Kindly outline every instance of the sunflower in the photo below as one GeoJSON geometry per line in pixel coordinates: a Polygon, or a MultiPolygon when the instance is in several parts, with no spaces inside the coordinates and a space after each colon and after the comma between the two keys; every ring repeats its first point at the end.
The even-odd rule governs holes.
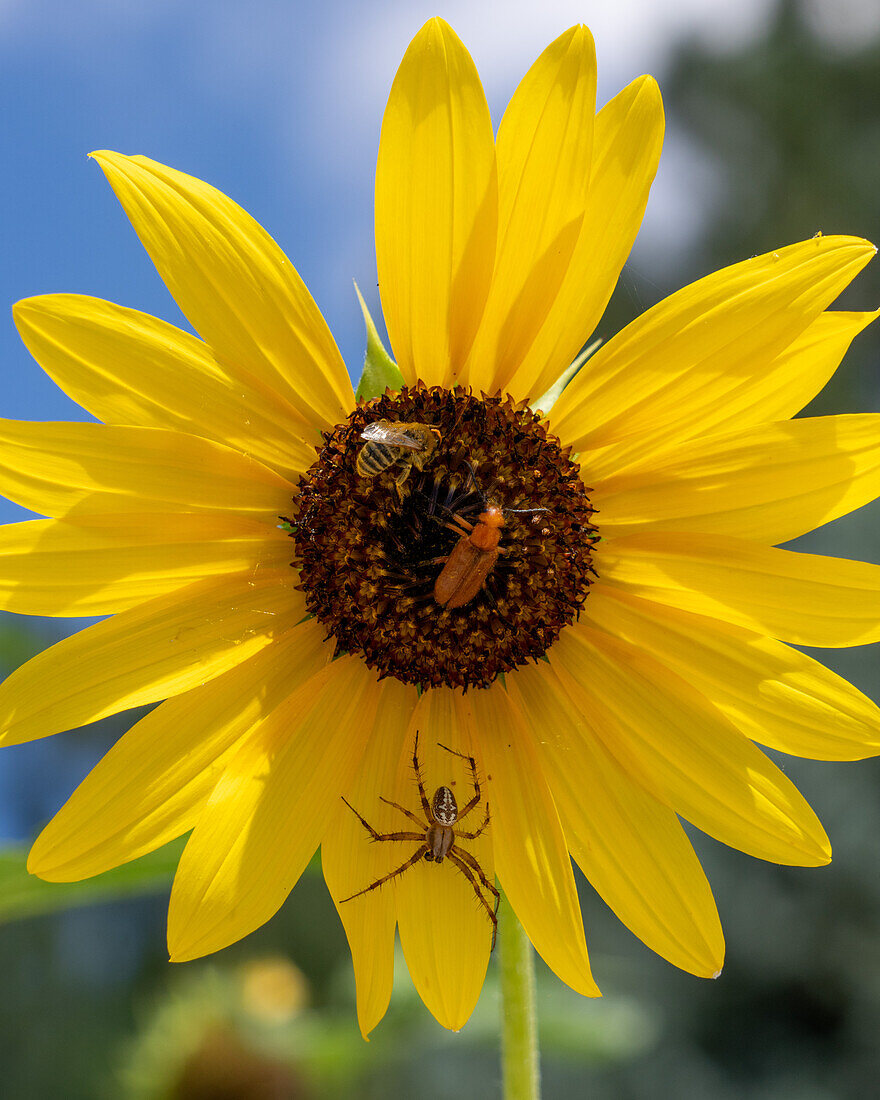
{"type": "Polygon", "coordinates": [[[112,748],[36,840],[28,866],[45,880],[70,881],[97,874],[190,832],[171,891],[168,938],[173,961],[204,956],[241,938],[275,914],[317,849],[352,950],[363,1034],[380,1021],[390,997],[396,927],[417,990],[441,1024],[459,1029],[476,1003],[490,954],[495,876],[537,950],[563,982],[595,996],[571,859],[633,933],[676,966],[705,977],[721,970],[724,942],[711,890],[679,818],[731,846],[777,864],[822,865],[830,859],[829,841],[811,808],[758,745],[816,759],[859,759],[880,750],[880,712],[855,688],[789,644],[838,648],[880,639],[880,568],[775,548],[880,494],[880,418],[870,415],[792,419],[828,380],[853,337],[876,316],[827,310],[876,249],[858,238],[819,236],[719,271],[662,301],[570,370],[602,314],[637,231],[662,146],[663,108],[655,81],[641,76],[596,113],[594,45],[587,29],[575,26],[547,47],[516,90],[496,136],[473,60],[445,22],[432,19],[410,44],[393,85],[382,128],[376,179],[376,248],[381,299],[400,384],[358,401],[322,315],[281,249],[239,206],[206,184],[141,156],[94,154],[150,256],[198,337],[133,310],[78,295],[50,295],[19,302],[15,321],[35,360],[100,423],[2,423],[2,490],[46,517],[2,530],[2,606],[26,614],[107,616],[12,673],[0,690],[0,727],[6,744],[42,737],[141,705],[159,703],[112,748]],[[472,806],[459,862],[433,866],[427,828],[472,806]],[[456,561],[468,580],[460,607],[434,588],[456,561]],[[416,424],[431,435],[431,454],[399,437],[416,424]],[[362,459],[377,424],[398,434],[362,459]],[[405,831],[409,840],[372,844],[370,835],[405,831]]]}

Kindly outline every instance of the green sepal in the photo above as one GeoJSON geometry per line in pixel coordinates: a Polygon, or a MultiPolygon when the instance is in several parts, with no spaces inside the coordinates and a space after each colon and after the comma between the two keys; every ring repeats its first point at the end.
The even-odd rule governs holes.
{"type": "Polygon", "coordinates": [[[583,349],[569,367],[562,373],[554,384],[539,398],[530,404],[530,408],[539,415],[547,416],[562,392],[587,361],[603,342],[601,336],[583,349]]]}
{"type": "Polygon", "coordinates": [[[368,401],[385,393],[386,389],[397,392],[404,387],[404,379],[399,369],[383,345],[371,315],[356,282],[354,286],[363,314],[366,330],[367,341],[363,371],[356,390],[356,399],[360,402],[368,401]]]}

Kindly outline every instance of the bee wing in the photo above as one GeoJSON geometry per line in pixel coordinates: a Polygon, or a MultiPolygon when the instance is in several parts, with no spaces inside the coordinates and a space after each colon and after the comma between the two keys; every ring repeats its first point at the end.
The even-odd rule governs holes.
{"type": "Polygon", "coordinates": [[[390,424],[379,421],[367,424],[359,437],[364,441],[381,443],[402,448],[407,450],[418,451],[424,450],[424,443],[413,435],[408,433],[403,425],[390,424]]]}

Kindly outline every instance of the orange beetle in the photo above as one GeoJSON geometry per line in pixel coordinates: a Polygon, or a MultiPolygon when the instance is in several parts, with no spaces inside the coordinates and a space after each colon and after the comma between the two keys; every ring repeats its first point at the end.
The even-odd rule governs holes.
{"type": "Polygon", "coordinates": [[[500,506],[489,502],[485,511],[479,514],[476,525],[471,524],[458,515],[447,526],[461,535],[435,582],[433,593],[435,601],[443,607],[452,609],[464,606],[475,597],[491,572],[500,554],[505,552],[499,546],[501,534],[500,530],[505,521],[500,506]]]}

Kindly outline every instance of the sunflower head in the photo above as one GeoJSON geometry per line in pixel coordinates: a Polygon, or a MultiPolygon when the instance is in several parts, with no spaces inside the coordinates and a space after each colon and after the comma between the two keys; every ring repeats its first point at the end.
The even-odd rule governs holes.
{"type": "Polygon", "coordinates": [[[487,687],[500,674],[541,656],[582,608],[590,584],[592,549],[596,536],[588,492],[569,453],[526,405],[501,396],[476,398],[460,386],[452,390],[416,385],[358,406],[345,423],[328,432],[317,462],[302,476],[294,503],[296,559],[308,610],[331,632],[339,652],[357,654],[380,674],[423,687],[487,687]],[[473,597],[460,607],[441,606],[434,591],[437,577],[465,534],[455,521],[475,527],[491,502],[504,519],[497,560],[473,597]],[[396,492],[395,463],[371,477],[358,472],[365,427],[378,421],[427,424],[440,436],[426,469],[410,473],[401,493],[396,492]]]}

